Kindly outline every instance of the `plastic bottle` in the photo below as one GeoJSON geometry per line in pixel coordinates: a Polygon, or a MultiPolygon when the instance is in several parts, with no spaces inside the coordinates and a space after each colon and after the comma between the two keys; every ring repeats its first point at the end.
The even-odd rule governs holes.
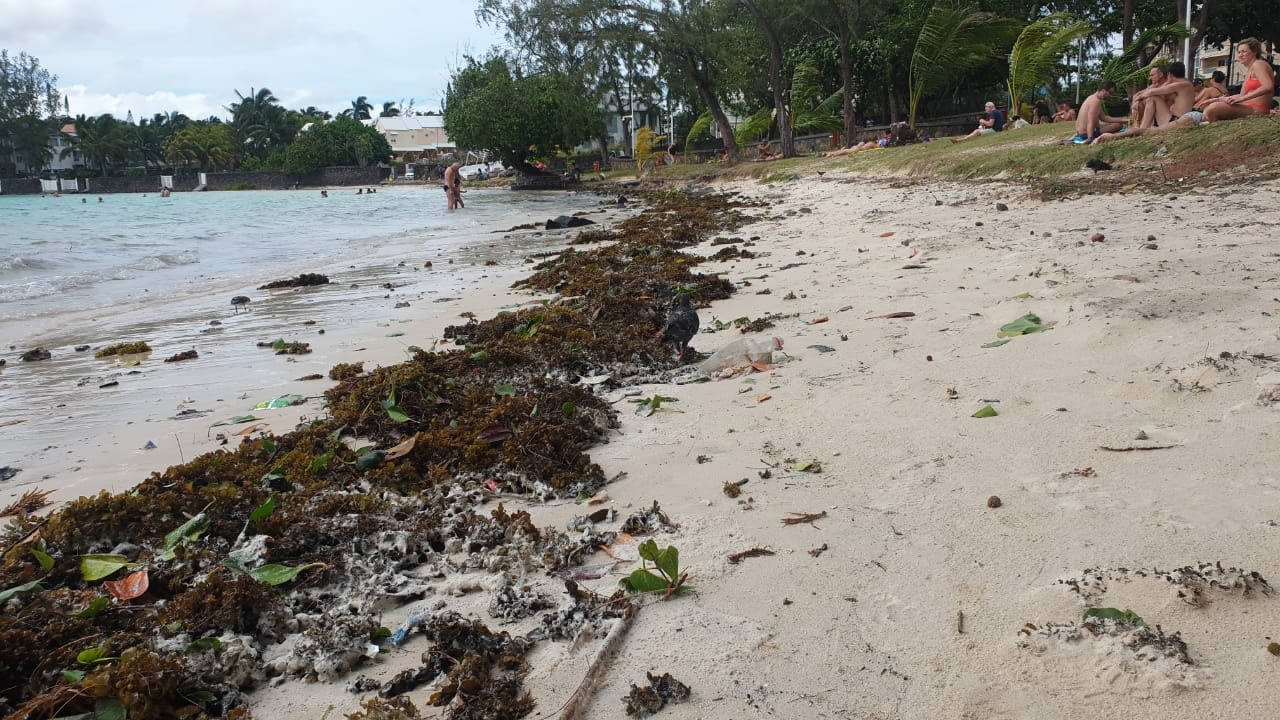
{"type": "Polygon", "coordinates": [[[736,340],[721,348],[700,364],[700,369],[707,374],[715,374],[727,368],[743,367],[756,363],[773,364],[773,351],[781,351],[783,342],[780,338],[746,337],[736,340]]]}

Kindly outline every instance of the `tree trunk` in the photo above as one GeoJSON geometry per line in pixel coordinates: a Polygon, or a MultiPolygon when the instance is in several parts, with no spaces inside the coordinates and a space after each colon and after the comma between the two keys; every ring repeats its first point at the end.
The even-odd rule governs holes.
{"type": "Polygon", "coordinates": [[[680,57],[685,70],[692,81],[699,96],[712,114],[715,123],[720,132],[726,155],[729,162],[735,162],[738,158],[738,150],[734,131],[717,97],[712,89],[710,81],[700,70],[697,59],[687,50],[680,57]]]}
{"type": "Polygon", "coordinates": [[[898,113],[898,109],[896,95],[893,90],[892,84],[886,84],[888,120],[888,125],[897,121],[898,113]]]}
{"type": "Polygon", "coordinates": [[[775,118],[781,137],[781,148],[783,157],[795,157],[795,146],[789,111],[789,92],[783,81],[783,61],[781,44],[775,27],[764,15],[753,0],[739,0],[742,5],[753,15],[764,31],[770,48],[769,73],[769,81],[773,91],[775,107],[775,118]]]}
{"type": "Polygon", "coordinates": [[[1132,42],[1134,34],[1134,18],[1137,0],[1124,0],[1122,22],[1122,51],[1127,51],[1132,42]]]}
{"type": "Polygon", "coordinates": [[[849,19],[842,6],[842,0],[828,0],[829,5],[838,26],[838,39],[840,55],[840,69],[843,94],[843,129],[842,146],[851,147],[854,143],[857,119],[854,112],[851,45],[852,35],[849,19]]]}

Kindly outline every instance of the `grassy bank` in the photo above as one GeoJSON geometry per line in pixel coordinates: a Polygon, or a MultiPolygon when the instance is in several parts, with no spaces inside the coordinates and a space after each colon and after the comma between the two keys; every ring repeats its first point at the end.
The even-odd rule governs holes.
{"type": "Polygon", "coordinates": [[[1270,177],[1280,168],[1280,118],[1266,117],[1170,131],[1137,138],[1123,139],[1097,146],[1062,145],[1060,141],[1074,133],[1068,124],[1042,125],[956,143],[944,139],[897,148],[867,151],[837,158],[823,158],[813,155],[765,163],[748,161],[735,164],[679,164],[654,170],[646,178],[657,181],[758,179],[763,182],[783,182],[821,172],[849,172],[872,177],[965,179],[980,178],[1045,181],[1084,171],[1087,161],[1097,158],[1110,163],[1117,173],[1098,176],[1119,187],[1130,182],[1195,182],[1223,171],[1248,168],[1255,177],[1270,177]]]}

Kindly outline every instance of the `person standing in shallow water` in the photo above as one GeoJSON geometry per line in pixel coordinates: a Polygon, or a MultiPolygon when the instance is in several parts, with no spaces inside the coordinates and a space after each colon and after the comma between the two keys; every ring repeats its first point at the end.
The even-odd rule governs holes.
{"type": "Polygon", "coordinates": [[[461,198],[461,185],[460,164],[455,162],[446,169],[444,175],[444,188],[447,198],[447,209],[452,210],[459,208],[465,208],[461,198]]]}

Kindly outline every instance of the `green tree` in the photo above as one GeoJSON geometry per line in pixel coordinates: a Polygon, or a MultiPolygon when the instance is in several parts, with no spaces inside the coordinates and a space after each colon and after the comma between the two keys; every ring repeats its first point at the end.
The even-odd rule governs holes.
{"type": "Polygon", "coordinates": [[[282,148],[291,142],[299,126],[296,117],[292,117],[279,104],[278,100],[268,88],[255,89],[251,88],[248,96],[236,91],[238,101],[225,107],[231,115],[231,125],[242,149],[248,154],[264,159],[272,151],[282,148]]]}
{"type": "Polygon", "coordinates": [[[1094,26],[1063,13],[1054,13],[1024,27],[1009,54],[1009,70],[1008,89],[1010,97],[1010,114],[1019,114],[1024,97],[1030,90],[1054,82],[1061,57],[1070,51],[1074,43],[1092,32],[1094,26]]]}
{"type": "Polygon", "coordinates": [[[909,123],[914,127],[919,103],[925,93],[935,91],[946,82],[988,63],[1007,51],[1017,25],[992,13],[976,11],[970,6],[957,4],[950,0],[938,0],[931,10],[919,32],[911,60],[909,82],[909,123]]]}
{"type": "Polygon", "coordinates": [[[397,117],[401,115],[401,111],[393,101],[384,101],[382,105],[382,109],[379,114],[379,117],[397,117]]]}
{"type": "Polygon", "coordinates": [[[224,124],[190,124],[177,131],[168,142],[165,149],[165,158],[174,164],[194,165],[203,170],[219,170],[234,167],[237,157],[235,136],[231,128],[224,124]]]}
{"type": "Polygon", "coordinates": [[[343,114],[358,120],[363,120],[370,119],[373,106],[368,102],[367,97],[362,95],[351,102],[351,107],[343,112],[343,114]]]}
{"type": "Polygon", "coordinates": [[[599,122],[599,111],[592,99],[583,97],[577,84],[567,77],[550,73],[528,76],[515,74],[506,58],[495,56],[481,62],[471,57],[453,76],[445,94],[444,121],[446,130],[459,148],[492,151],[507,165],[527,175],[538,172],[526,161],[534,153],[547,154],[557,147],[569,149],[591,137],[599,122]]]}
{"type": "MultiPolygon", "coordinates": [[[[315,124],[286,148],[278,162],[283,170],[293,174],[304,175],[312,173],[324,167],[358,165],[363,167],[371,163],[388,162],[391,157],[391,148],[386,139],[371,126],[366,126],[351,116],[341,116],[330,122],[315,124]]],[[[265,166],[272,167],[276,161],[270,156],[265,166]]]]}
{"type": "MultiPolygon", "coordinates": [[[[57,86],[58,77],[41,66],[38,59],[23,52],[13,55],[0,48],[0,175],[12,174],[15,169],[12,159],[15,152],[26,159],[26,163],[43,167],[51,157],[51,152],[37,147],[38,143],[34,138],[41,133],[40,126],[59,112],[62,101],[57,86]]],[[[43,142],[47,146],[50,136],[50,129],[45,126],[43,142]]]]}
{"type": "Polygon", "coordinates": [[[131,145],[130,126],[116,119],[110,113],[97,116],[78,115],[74,120],[75,134],[69,138],[70,146],[62,151],[61,157],[65,158],[71,155],[73,151],[78,151],[85,160],[86,165],[97,170],[101,174],[105,174],[109,165],[122,162],[126,159],[131,145]]]}

